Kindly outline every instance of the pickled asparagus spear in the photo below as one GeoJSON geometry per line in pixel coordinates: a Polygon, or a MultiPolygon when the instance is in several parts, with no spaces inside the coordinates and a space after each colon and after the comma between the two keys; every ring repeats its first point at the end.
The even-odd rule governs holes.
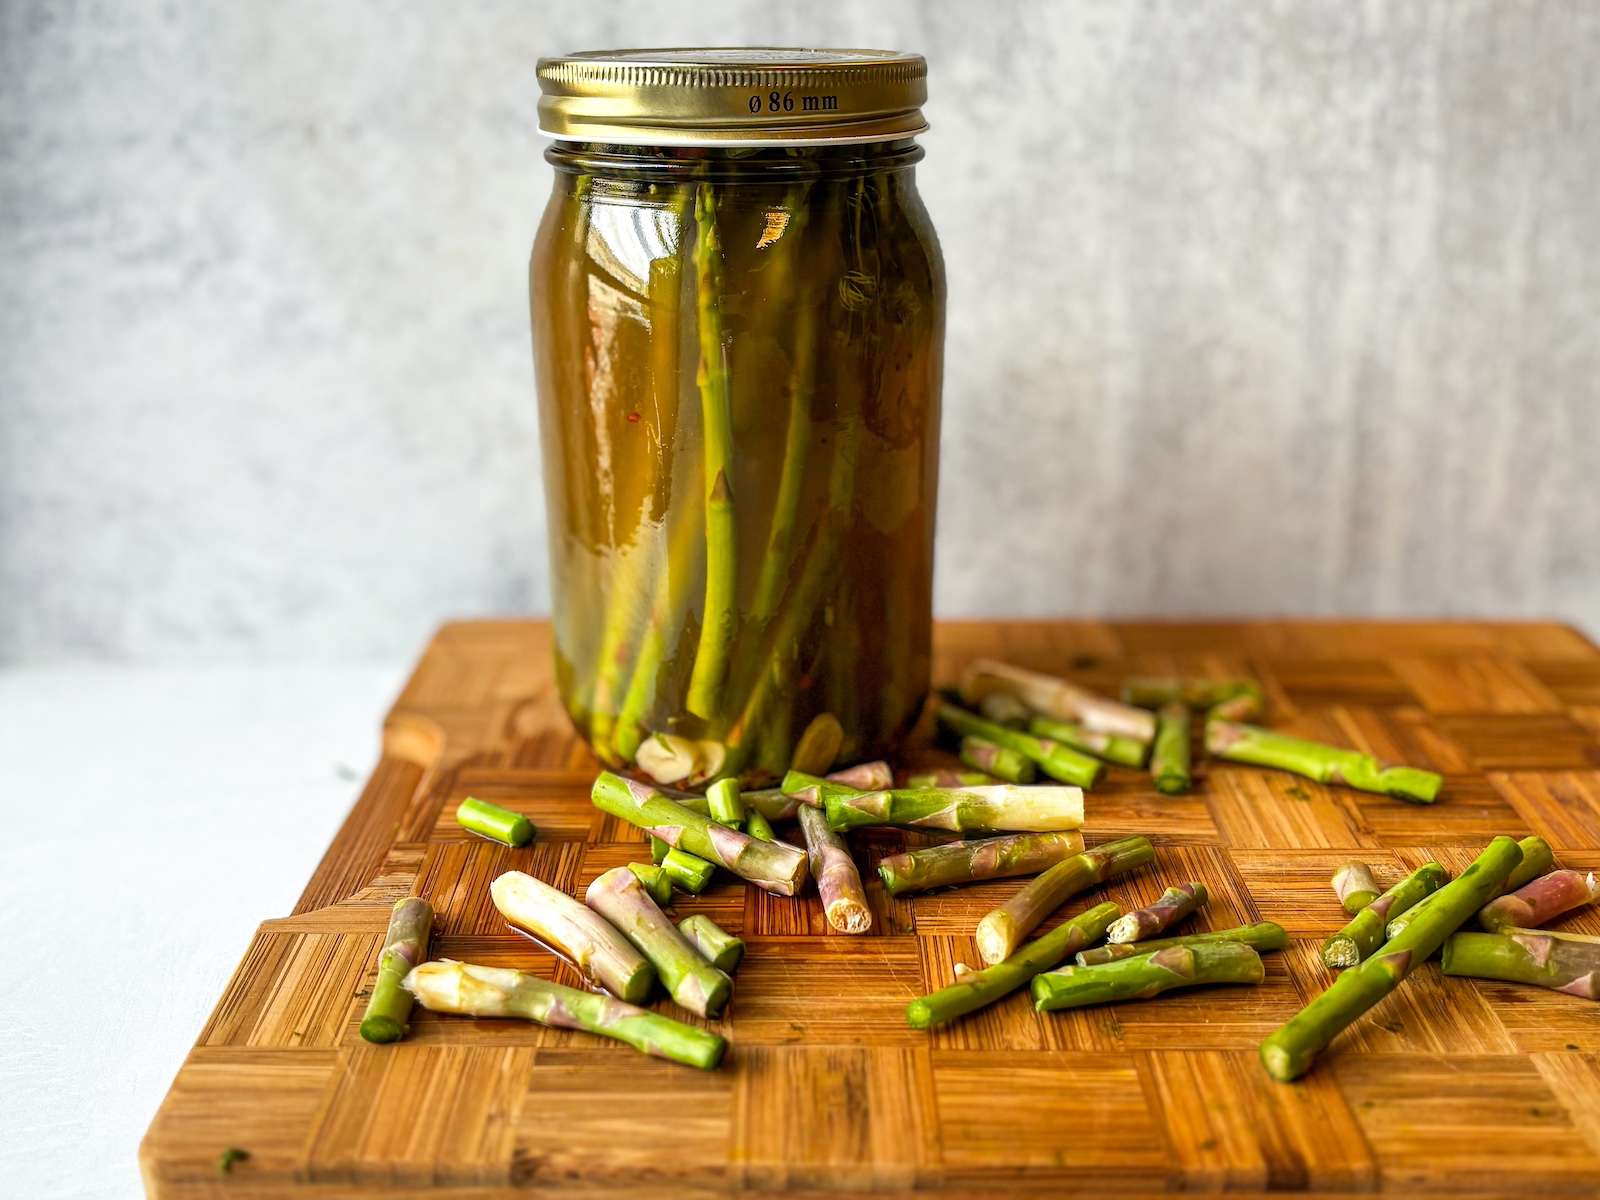
{"type": "Polygon", "coordinates": [[[1281,926],[1270,921],[1249,926],[1139,942],[1110,944],[1081,951],[1075,956],[1077,965],[1088,966],[1130,958],[1175,946],[1189,946],[1205,943],[1235,941],[1248,945],[1258,951],[1285,949],[1290,942],[1287,933],[1281,926]]]}
{"type": "Polygon", "coordinates": [[[1342,1031],[1391,992],[1415,966],[1420,965],[1467,919],[1493,895],[1522,858],[1515,840],[1499,836],[1453,881],[1440,888],[1426,912],[1359,965],[1343,972],[1326,991],[1260,1045],[1260,1058],[1269,1075],[1286,1083],[1308,1071],[1316,1055],[1342,1031]]]}
{"type": "Polygon", "coordinates": [[[1037,975],[1100,938],[1109,924],[1121,912],[1115,904],[1106,901],[1066,922],[1017,950],[1011,956],[980,971],[968,970],[959,974],[956,984],[911,1002],[907,1011],[908,1024],[913,1028],[923,1029],[942,1024],[992,1003],[1011,993],[1037,975]]]}
{"type": "Polygon", "coordinates": [[[1260,714],[1264,707],[1264,695],[1259,683],[1251,680],[1217,680],[1149,677],[1135,677],[1125,681],[1120,692],[1123,703],[1154,711],[1169,703],[1181,703],[1194,710],[1206,711],[1222,703],[1245,697],[1250,701],[1249,707],[1240,707],[1241,715],[1232,719],[1248,720],[1260,714]]]}
{"type": "Polygon", "coordinates": [[[1191,784],[1190,709],[1184,704],[1175,702],[1162,707],[1158,715],[1158,728],[1151,754],[1151,773],[1158,791],[1167,795],[1180,795],[1187,792],[1191,784]]]}
{"type": "Polygon", "coordinates": [[[837,756],[843,740],[843,729],[837,717],[830,713],[822,713],[813,719],[807,726],[796,745],[791,763],[791,769],[817,774],[828,770],[837,756]]]}
{"type": "Polygon", "coordinates": [[[780,842],[765,842],[719,824],[687,808],[645,784],[602,771],[590,794],[596,807],[633,824],[673,846],[727,869],[767,890],[783,895],[795,895],[806,878],[806,855],[798,849],[780,842]]]}
{"type": "Polygon", "coordinates": [[[1439,774],[1402,766],[1386,766],[1370,755],[1284,735],[1261,728],[1220,719],[1213,715],[1206,723],[1206,747],[1211,754],[1222,759],[1285,770],[1324,783],[1342,784],[1356,789],[1381,794],[1414,803],[1434,803],[1443,782],[1439,774]]]}
{"type": "Polygon", "coordinates": [[[1264,965],[1255,949],[1237,940],[1174,946],[1119,961],[1087,966],[1069,966],[1035,976],[1031,986],[1037,1011],[1053,1011],[1137,999],[1147,999],[1174,988],[1226,983],[1255,984],[1265,979],[1264,965]]]}
{"type": "Polygon", "coordinates": [[[1116,921],[1108,932],[1108,941],[1115,944],[1136,943],[1153,936],[1195,912],[1207,902],[1208,894],[1202,883],[1192,882],[1168,887],[1160,898],[1152,904],[1128,913],[1116,921]]]}
{"type": "Polygon", "coordinates": [[[1002,905],[985,916],[977,927],[976,939],[980,955],[986,964],[998,963],[1009,957],[1029,934],[1075,893],[1154,860],[1153,846],[1146,837],[1136,835],[1094,847],[1056,864],[1031,881],[1002,905]]]}
{"type": "Polygon", "coordinates": [[[1339,932],[1323,942],[1320,953],[1324,964],[1333,970],[1355,966],[1369,956],[1385,941],[1385,923],[1433,895],[1449,880],[1448,874],[1437,862],[1425,864],[1360,910],[1339,932]]]}
{"type": "Polygon", "coordinates": [[[1081,787],[1093,787],[1105,769],[1099,761],[1053,741],[996,725],[952,705],[943,705],[939,711],[939,720],[961,736],[975,736],[1014,750],[1032,760],[1051,778],[1081,787]]]}
{"type": "Polygon", "coordinates": [[[606,920],[568,895],[522,872],[506,872],[490,884],[491,899],[500,913],[516,926],[525,929],[624,1001],[641,1002],[647,997],[656,978],[655,968],[606,920]]]}
{"type": "Polygon", "coordinates": [[[706,1070],[716,1068],[728,1045],[722,1037],[610,997],[569,988],[517,970],[455,962],[422,963],[406,977],[405,986],[428,1010],[487,1018],[519,1018],[558,1028],[581,1030],[623,1041],[646,1053],[706,1070]]]}
{"type": "Polygon", "coordinates": [[[1078,721],[1088,728],[1149,743],[1155,736],[1155,719],[1149,712],[1105,698],[1061,679],[993,660],[980,659],[970,663],[961,676],[960,692],[964,701],[972,705],[980,704],[985,696],[995,691],[1007,691],[1016,695],[1031,709],[1040,714],[1061,720],[1078,721]]]}
{"type": "Polygon", "coordinates": [[[648,895],[635,874],[624,866],[603,873],[588,886],[584,902],[607,920],[655,966],[658,975],[676,1003],[702,1017],[717,1017],[731,994],[731,982],[725,974],[710,964],[683,936],[648,895]]]}
{"type": "Polygon", "coordinates": [[[797,815],[808,848],[811,873],[817,884],[829,925],[844,933],[864,933],[872,926],[872,916],[859,873],[842,837],[830,830],[827,817],[821,809],[803,805],[797,815]]]}
{"type": "Polygon", "coordinates": [[[1149,743],[1089,729],[1079,723],[1035,716],[1026,724],[1026,731],[1036,737],[1053,741],[1103,760],[1132,767],[1143,767],[1150,750],[1149,743]]]}
{"type": "Polygon", "coordinates": [[[1339,867],[1331,878],[1330,883],[1346,912],[1352,915],[1357,914],[1377,899],[1381,890],[1369,865],[1357,860],[1348,860],[1339,867]]]}
{"type": "Polygon", "coordinates": [[[1529,882],[1518,890],[1498,897],[1482,908],[1478,914],[1479,923],[1492,934],[1512,928],[1532,928],[1541,925],[1570,910],[1591,903],[1600,897],[1600,890],[1594,873],[1571,870],[1561,870],[1546,874],[1529,882]]]}
{"type": "Polygon", "coordinates": [[[957,841],[887,857],[879,861],[878,872],[890,894],[898,896],[956,884],[1037,873],[1083,850],[1084,844],[1081,832],[1045,832],[1015,834],[978,840],[957,841]]]}
{"type": "Polygon", "coordinates": [[[1014,784],[1031,784],[1036,777],[1037,769],[1033,761],[1011,748],[1002,746],[978,737],[963,737],[960,748],[960,756],[963,762],[979,770],[1014,784]]]}
{"type": "Polygon", "coordinates": [[[731,976],[735,972],[745,953],[745,945],[742,940],[721,929],[709,916],[702,914],[693,914],[679,923],[679,931],[714,967],[731,976]]]}
{"type": "Polygon", "coordinates": [[[434,917],[434,909],[428,901],[419,897],[408,897],[397,902],[392,910],[387,932],[378,959],[378,972],[360,1028],[362,1039],[374,1043],[388,1043],[400,1040],[407,1031],[413,996],[401,986],[407,974],[426,957],[429,938],[434,917]]]}

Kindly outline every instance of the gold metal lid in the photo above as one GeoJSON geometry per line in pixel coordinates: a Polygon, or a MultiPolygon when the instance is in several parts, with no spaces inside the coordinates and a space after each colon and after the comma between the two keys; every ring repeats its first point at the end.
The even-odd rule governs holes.
{"type": "Polygon", "coordinates": [[[537,71],[542,93],[538,107],[540,132],[559,140],[652,145],[745,146],[871,142],[911,137],[928,128],[920,109],[926,98],[926,61],[919,55],[879,50],[819,50],[757,47],[749,48],[684,48],[588,52],[538,60],[537,71]]]}

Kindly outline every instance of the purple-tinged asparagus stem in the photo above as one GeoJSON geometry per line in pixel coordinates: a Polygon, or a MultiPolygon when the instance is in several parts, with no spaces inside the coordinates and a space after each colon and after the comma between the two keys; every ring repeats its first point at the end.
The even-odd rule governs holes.
{"type": "Polygon", "coordinates": [[[1158,900],[1152,904],[1125,914],[1112,925],[1108,933],[1108,940],[1113,943],[1136,943],[1160,933],[1195,912],[1207,902],[1208,896],[1205,886],[1193,881],[1179,885],[1169,886],[1158,900]]]}
{"type": "Polygon", "coordinates": [[[731,976],[742,960],[746,947],[742,940],[726,932],[705,914],[693,914],[679,923],[679,932],[716,968],[731,976]]]}
{"type": "Polygon", "coordinates": [[[884,790],[893,786],[893,772],[888,763],[882,760],[876,760],[827,774],[824,778],[828,781],[864,791],[884,790]]]}
{"type": "Polygon", "coordinates": [[[1270,921],[1253,925],[1170,938],[1154,939],[1142,942],[1109,944],[1081,951],[1076,955],[1077,966],[1089,966],[1119,960],[1166,949],[1171,946],[1187,946],[1213,942],[1236,941],[1250,946],[1258,951],[1285,949],[1290,940],[1284,928],[1270,921]]]}
{"type": "Polygon", "coordinates": [[[864,933],[871,927],[872,917],[859,873],[843,838],[831,831],[824,811],[803,805],[797,816],[809,852],[811,873],[816,881],[829,925],[844,933],[864,933]]]}
{"type": "Polygon", "coordinates": [[[702,1017],[716,1017],[731,995],[731,980],[713,966],[688,942],[650,897],[631,870],[621,867],[603,873],[591,883],[585,894],[585,903],[616,927],[653,964],[675,1003],[702,1017]]]}
{"type": "Polygon", "coordinates": [[[1590,1000],[1600,1000],[1600,944],[1564,940],[1543,931],[1509,928],[1504,934],[1456,933],[1444,943],[1441,971],[1444,975],[1496,980],[1540,986],[1590,1000]]]}
{"type": "Polygon", "coordinates": [[[375,1043],[388,1043],[400,1040],[405,1035],[413,997],[401,986],[407,974],[425,958],[434,915],[433,905],[419,897],[408,897],[397,902],[393,908],[383,946],[378,957],[378,974],[359,1030],[364,1040],[375,1043]]]}
{"type": "Polygon", "coordinates": [[[913,1028],[923,1029],[944,1023],[997,1001],[1025,984],[1032,978],[1097,940],[1120,911],[1115,904],[1106,901],[1073,918],[1017,950],[1004,960],[979,971],[968,970],[951,986],[913,1001],[907,1009],[908,1024],[913,1028]]]}
{"type": "Polygon", "coordinates": [[[1478,913],[1479,923],[1492,934],[1510,928],[1535,928],[1568,911],[1592,902],[1600,896],[1594,873],[1571,870],[1558,870],[1534,879],[1516,891],[1496,898],[1478,913]]]}
{"type": "Polygon", "coordinates": [[[1163,706],[1158,714],[1158,726],[1151,752],[1150,769],[1156,789],[1164,795],[1182,795],[1191,787],[1191,711],[1185,704],[1175,702],[1163,706]]]}
{"type": "Polygon", "coordinates": [[[1206,722],[1206,748],[1213,756],[1227,760],[1289,771],[1322,783],[1339,784],[1415,803],[1434,803],[1443,781],[1438,774],[1414,768],[1382,764],[1373,756],[1222,719],[1213,712],[1206,722]]]}
{"type": "Polygon", "coordinates": [[[969,736],[962,739],[960,746],[960,759],[969,766],[1014,784],[1031,784],[1036,777],[1037,768],[1034,762],[1014,749],[998,745],[983,738],[969,736]]]}
{"type": "Polygon", "coordinates": [[[866,826],[888,825],[966,833],[1009,832],[1051,832],[1080,828],[1083,820],[1082,790],[1063,786],[1026,787],[1006,784],[980,788],[918,791],[908,789],[826,796],[826,809],[829,826],[837,831],[866,826]]]}
{"type": "Polygon", "coordinates": [[[960,693],[965,703],[977,705],[993,691],[1006,691],[1015,695],[1028,707],[1038,713],[1061,720],[1076,720],[1089,728],[1143,742],[1151,742],[1155,733],[1155,719],[1149,712],[1105,698],[1061,679],[993,660],[979,659],[970,664],[961,676],[960,693]]]}
{"type": "Polygon", "coordinates": [[[791,769],[811,774],[820,774],[828,770],[837,756],[843,741],[843,729],[837,717],[826,712],[817,716],[807,725],[795,747],[791,760],[791,769]]]}
{"type": "Polygon", "coordinates": [[[1330,883],[1346,912],[1352,915],[1357,914],[1378,898],[1381,890],[1369,865],[1357,860],[1347,860],[1335,871],[1330,883]]]}
{"type": "Polygon", "coordinates": [[[631,1002],[644,1001],[657,977],[654,967],[607,921],[568,895],[522,872],[506,872],[490,884],[491,899],[501,914],[574,963],[578,968],[621,999],[631,1002]]]}
{"type": "Polygon", "coordinates": [[[673,846],[727,869],[767,890],[790,896],[797,894],[806,877],[806,854],[782,842],[765,842],[719,824],[639,782],[602,771],[590,794],[596,807],[633,824],[673,846]]]}
{"type": "Polygon", "coordinates": [[[992,785],[997,782],[993,777],[981,772],[940,770],[915,774],[908,777],[904,786],[914,789],[939,788],[961,788],[992,785]]]}
{"type": "Polygon", "coordinates": [[[1038,873],[1083,850],[1083,836],[1077,832],[1018,833],[986,839],[957,841],[886,857],[879,862],[878,871],[890,895],[902,895],[957,884],[1038,873]]]}
{"type": "Polygon", "coordinates": [[[1374,952],[1384,942],[1386,924],[1399,915],[1421,905],[1450,879],[1448,874],[1437,862],[1425,864],[1360,910],[1340,931],[1323,942],[1320,951],[1323,963],[1331,969],[1341,969],[1355,966],[1374,952]]]}
{"type": "Polygon", "coordinates": [[[1153,848],[1148,838],[1137,835],[1101,845],[1059,862],[1031,881],[1002,905],[985,916],[977,927],[976,939],[980,955],[986,964],[997,964],[1009,957],[1029,934],[1074,894],[1153,860],[1153,848]]]}
{"type": "Polygon", "coordinates": [[[646,1053],[706,1070],[716,1068],[726,1049],[723,1037],[609,997],[568,988],[518,970],[453,962],[429,962],[416,967],[406,978],[405,985],[428,1010],[485,1018],[519,1018],[558,1028],[581,1030],[620,1040],[646,1053]]]}
{"type": "Polygon", "coordinates": [[[1264,980],[1265,969],[1256,950],[1243,942],[1224,941],[1175,946],[1123,960],[1088,966],[1068,966],[1036,976],[1031,985],[1037,1011],[1054,1011],[1129,1000],[1150,998],[1175,988],[1225,983],[1254,984],[1264,980]]]}
{"type": "Polygon", "coordinates": [[[1216,680],[1173,678],[1130,678],[1122,685],[1121,698],[1124,703],[1149,710],[1155,710],[1168,703],[1179,702],[1195,710],[1209,710],[1223,703],[1244,699],[1247,703],[1235,710],[1242,714],[1230,719],[1251,720],[1264,710],[1264,697],[1260,685],[1252,680],[1216,680]]]}

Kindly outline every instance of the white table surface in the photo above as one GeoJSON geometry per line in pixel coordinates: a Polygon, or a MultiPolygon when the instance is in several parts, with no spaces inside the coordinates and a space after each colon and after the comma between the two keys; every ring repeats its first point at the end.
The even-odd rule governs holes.
{"type": "Polygon", "coordinates": [[[402,666],[341,667],[56,667],[0,668],[0,913],[6,981],[0,985],[0,1194],[19,1197],[136,1197],[142,1195],[136,1160],[137,1144],[259,921],[288,913],[377,758],[379,721],[405,678],[402,666]]]}

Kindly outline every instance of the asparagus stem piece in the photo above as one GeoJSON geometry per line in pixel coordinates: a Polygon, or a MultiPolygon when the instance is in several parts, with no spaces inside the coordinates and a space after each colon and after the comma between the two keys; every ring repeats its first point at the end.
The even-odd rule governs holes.
{"type": "Polygon", "coordinates": [[[697,895],[704,891],[714,874],[715,868],[714,864],[681,850],[669,847],[659,865],[672,885],[690,894],[697,895]]]}
{"type": "Polygon", "coordinates": [[[1149,743],[1090,729],[1076,722],[1058,720],[1046,717],[1034,717],[1027,724],[1027,732],[1039,738],[1047,739],[1107,761],[1133,767],[1142,767],[1150,750],[1149,743]]]}
{"type": "Polygon", "coordinates": [[[701,1017],[718,1016],[731,994],[731,980],[713,966],[689,943],[649,896],[631,870],[621,867],[603,873],[588,886],[584,902],[615,926],[656,968],[657,973],[676,1003],[701,1017]]]}
{"type": "Polygon", "coordinates": [[[947,1022],[997,1001],[1022,986],[1039,973],[1049,969],[1100,938],[1111,921],[1119,915],[1120,909],[1114,903],[1104,902],[1065,922],[987,969],[962,973],[954,985],[912,1001],[907,1010],[908,1024],[913,1028],[924,1029],[947,1022]]]}
{"type": "Polygon", "coordinates": [[[1217,720],[1235,722],[1247,722],[1255,720],[1262,714],[1263,706],[1258,696],[1242,694],[1232,698],[1221,701],[1207,711],[1207,720],[1217,720]]]}
{"type": "Polygon", "coordinates": [[[735,972],[744,955],[745,945],[742,940],[721,929],[709,916],[702,914],[693,914],[679,923],[678,930],[714,967],[730,976],[735,972]]]}
{"type": "Polygon", "coordinates": [[[523,816],[496,805],[469,796],[462,801],[457,810],[457,823],[469,831],[513,847],[525,846],[533,840],[536,834],[536,828],[523,816]]]}
{"type": "Polygon", "coordinates": [[[1433,772],[1401,766],[1386,766],[1370,755],[1284,735],[1253,726],[1211,717],[1206,724],[1206,750],[1219,758],[1289,771],[1323,783],[1334,783],[1415,803],[1434,803],[1443,779],[1433,772]]]}
{"type": "Polygon", "coordinates": [[[1265,970],[1257,951],[1241,941],[1223,941],[1174,946],[1126,959],[1088,966],[1068,966],[1036,976],[1031,985],[1037,1011],[1052,1011],[1152,997],[1175,988],[1227,983],[1252,984],[1263,981],[1265,970]]]}
{"type": "Polygon", "coordinates": [[[378,973],[360,1027],[361,1038],[371,1043],[388,1043],[400,1040],[405,1034],[412,1005],[412,995],[402,987],[403,980],[413,967],[425,959],[435,910],[428,901],[419,897],[408,897],[394,904],[383,945],[378,956],[378,973]]]}
{"type": "Polygon", "coordinates": [[[1386,922],[1417,905],[1437,892],[1449,879],[1448,873],[1436,862],[1428,862],[1360,910],[1340,931],[1323,942],[1320,953],[1324,964],[1332,970],[1353,967],[1371,955],[1384,942],[1386,922]]]}
{"type": "Polygon", "coordinates": [[[880,790],[893,787],[893,772],[888,763],[882,760],[877,760],[830,773],[825,778],[829,781],[865,791],[880,790]]]}
{"type": "Polygon", "coordinates": [[[651,836],[649,840],[651,851],[652,864],[660,866],[671,848],[659,838],[651,836]]]}
{"type": "Polygon", "coordinates": [[[964,737],[961,743],[960,756],[963,762],[974,768],[1014,784],[1031,784],[1036,777],[1037,769],[1035,763],[1014,749],[1002,746],[978,737],[964,737]]]}
{"type": "Polygon", "coordinates": [[[1054,786],[1028,787],[1007,784],[965,789],[892,789],[865,793],[791,770],[782,783],[785,793],[814,803],[810,797],[820,797],[826,808],[830,827],[836,831],[865,826],[894,825],[964,832],[1020,831],[1025,832],[1048,832],[1080,828],[1084,814],[1081,789],[1054,786]]]}
{"type": "Polygon", "coordinates": [[[817,775],[828,770],[837,756],[843,740],[843,729],[838,719],[831,713],[825,712],[814,718],[807,726],[796,745],[791,761],[791,769],[817,775]]]}
{"type": "Polygon", "coordinates": [[[749,809],[746,815],[746,831],[749,836],[763,842],[775,843],[777,839],[774,831],[767,817],[762,811],[755,809],[749,809]]]}
{"type": "Polygon", "coordinates": [[[1148,838],[1137,835],[1100,845],[1063,860],[1036,877],[998,908],[988,913],[980,922],[975,933],[980,955],[986,964],[998,963],[1010,956],[1028,935],[1072,895],[1153,860],[1153,848],[1148,838]]]}
{"type": "Polygon", "coordinates": [[[723,1037],[610,997],[569,988],[514,969],[482,966],[457,962],[429,962],[416,967],[405,980],[405,985],[428,1010],[487,1018],[519,1018],[558,1028],[582,1030],[623,1041],[646,1053],[706,1070],[716,1068],[728,1045],[723,1037]]]}
{"type": "Polygon", "coordinates": [[[979,711],[984,718],[998,725],[1019,729],[1027,727],[1033,715],[1031,709],[1013,693],[1002,691],[995,691],[983,697],[979,705],[979,711]]]}
{"type": "Polygon", "coordinates": [[[489,889],[494,906],[513,924],[528,931],[619,998],[635,1003],[645,1000],[656,979],[655,969],[615,928],[591,910],[564,893],[522,872],[506,872],[493,881],[489,889]]]}
{"type": "MultiPolygon", "coordinates": [[[[1534,835],[1520,840],[1518,844],[1523,856],[1522,860],[1502,885],[1496,896],[1516,891],[1539,876],[1552,870],[1554,863],[1552,850],[1543,838],[1534,835]]],[[[1425,896],[1407,911],[1390,914],[1384,935],[1391,940],[1413,920],[1417,919],[1434,899],[1431,894],[1425,896]]]]}
{"type": "Polygon", "coordinates": [[[1426,960],[1468,918],[1494,894],[1518,863],[1522,854],[1515,840],[1498,836],[1459,877],[1441,887],[1426,912],[1359,965],[1341,973],[1330,987],[1260,1045],[1260,1058],[1270,1077],[1287,1083],[1305,1073],[1318,1053],[1342,1031],[1392,991],[1413,968],[1426,960]]]}
{"type": "Polygon", "coordinates": [[[961,788],[990,785],[996,782],[994,778],[982,772],[942,770],[915,774],[906,778],[906,787],[914,789],[939,788],[961,788]]]}
{"type": "Polygon", "coordinates": [[[1116,961],[1162,950],[1172,946],[1188,946],[1216,942],[1241,942],[1259,951],[1285,949],[1290,942],[1287,933],[1281,926],[1271,922],[1169,938],[1157,939],[1142,942],[1109,944],[1081,951],[1075,956],[1078,965],[1087,966],[1116,961]]]}
{"type": "Polygon", "coordinates": [[[652,900],[659,905],[664,906],[672,903],[673,887],[673,877],[658,865],[635,863],[629,863],[628,866],[652,900]]]}
{"type": "Polygon", "coordinates": [[[1479,922],[1489,933],[1498,933],[1511,928],[1531,928],[1539,926],[1566,912],[1600,898],[1600,890],[1593,872],[1559,870],[1536,878],[1516,891],[1498,897],[1482,908],[1478,915],[1479,922]]]}
{"type": "Polygon", "coordinates": [[[889,893],[897,896],[950,885],[1037,873],[1084,849],[1081,832],[1044,832],[1016,834],[978,840],[958,841],[887,857],[879,861],[878,871],[889,893]]]}
{"type": "Polygon", "coordinates": [[[1590,1000],[1600,1000],[1600,945],[1564,940],[1538,930],[1508,929],[1503,933],[1455,933],[1444,944],[1441,974],[1537,985],[1590,1000]]]}
{"type": "Polygon", "coordinates": [[[829,796],[844,797],[870,794],[845,783],[830,780],[795,770],[789,770],[780,784],[780,790],[787,796],[804,805],[820,808],[824,807],[829,796]]]}
{"type": "Polygon", "coordinates": [[[1060,743],[994,724],[953,705],[942,705],[939,711],[939,719],[961,736],[975,736],[1017,751],[1032,760],[1050,777],[1080,787],[1092,787],[1103,772],[1103,764],[1060,743]]]}
{"type": "Polygon", "coordinates": [[[809,853],[811,873],[816,881],[829,925],[844,933],[865,933],[872,925],[872,916],[858,870],[842,837],[830,830],[827,817],[821,809],[802,805],[797,815],[809,853]]]}
{"type": "Polygon", "coordinates": [[[1249,715],[1236,718],[1243,720],[1259,714],[1264,707],[1264,696],[1260,684],[1252,680],[1217,680],[1157,677],[1134,677],[1125,681],[1121,690],[1121,700],[1126,704],[1145,709],[1156,710],[1169,703],[1181,703],[1194,710],[1208,710],[1222,703],[1244,697],[1254,702],[1249,715]]]}
{"type": "Polygon", "coordinates": [[[800,850],[779,842],[766,843],[716,823],[669,798],[648,785],[603,771],[593,786],[591,797],[595,807],[640,827],[669,844],[727,869],[767,890],[783,895],[795,895],[805,881],[806,857],[800,850]]]}
{"type": "Polygon", "coordinates": [[[707,795],[709,814],[713,820],[732,828],[737,828],[744,822],[745,810],[737,780],[729,776],[716,781],[708,788],[707,795]]]}
{"type": "Polygon", "coordinates": [[[1168,795],[1179,795],[1187,792],[1191,785],[1190,709],[1179,701],[1162,706],[1158,715],[1158,726],[1151,754],[1150,768],[1157,791],[1168,795]]]}
{"type": "Polygon", "coordinates": [[[1331,878],[1330,883],[1346,912],[1352,915],[1359,913],[1379,897],[1380,888],[1369,865],[1357,860],[1348,860],[1339,867],[1331,878]]]}
{"type": "Polygon", "coordinates": [[[1016,695],[1031,709],[1040,714],[1062,720],[1076,720],[1088,728],[1145,742],[1151,741],[1155,733],[1155,718],[1148,712],[1098,695],[1061,679],[993,660],[979,659],[968,665],[961,678],[960,693],[966,703],[977,706],[987,694],[997,691],[1007,691],[1016,695]]]}
{"type": "Polygon", "coordinates": [[[701,632],[685,703],[689,711],[710,721],[720,716],[723,685],[737,622],[737,532],[730,476],[732,469],[732,427],[721,308],[721,252],[713,186],[703,183],[697,191],[695,215],[697,232],[694,253],[697,282],[697,321],[700,352],[696,378],[701,400],[705,484],[707,488],[705,510],[706,581],[701,632]]]}
{"type": "Polygon", "coordinates": [[[1192,881],[1179,885],[1169,886],[1158,900],[1152,904],[1125,914],[1114,923],[1108,932],[1108,940],[1112,943],[1136,943],[1162,932],[1199,909],[1208,901],[1208,893],[1202,884],[1192,881]]]}

